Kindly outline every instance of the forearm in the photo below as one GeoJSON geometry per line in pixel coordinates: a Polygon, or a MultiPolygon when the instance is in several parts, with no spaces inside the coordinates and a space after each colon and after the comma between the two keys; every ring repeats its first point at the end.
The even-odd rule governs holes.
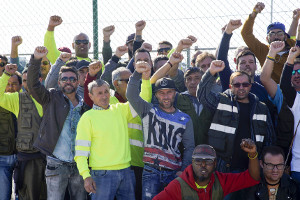
{"type": "Polygon", "coordinates": [[[105,66],[105,69],[102,75],[101,74],[101,79],[107,81],[109,84],[111,89],[115,89],[114,88],[112,81],[112,73],[116,68],[117,70],[119,59],[121,58],[118,58],[115,54],[108,62],[105,66]]]}
{"type": "Polygon", "coordinates": [[[153,74],[150,80],[151,84],[153,84],[159,79],[165,77],[169,70],[171,69],[171,66],[168,62],[166,63],[153,74]]]}
{"type": "Polygon", "coordinates": [[[260,170],[259,163],[258,159],[257,152],[255,153],[249,154],[247,155],[251,158],[249,158],[249,173],[253,179],[259,181],[260,179],[260,170]],[[255,159],[252,159],[253,158],[255,159]]]}
{"type": "Polygon", "coordinates": [[[292,107],[294,103],[294,101],[296,97],[296,92],[294,88],[292,87],[291,82],[291,75],[293,70],[293,66],[295,65],[291,65],[287,63],[285,63],[281,76],[280,85],[280,87],[282,91],[283,95],[286,99],[287,103],[289,106],[290,107],[292,107]]]}
{"type": "Polygon", "coordinates": [[[182,137],[182,141],[185,151],[184,149],[184,153],[183,158],[181,171],[185,171],[184,170],[189,164],[191,164],[192,158],[192,154],[195,147],[194,135],[193,124],[191,118],[187,123],[185,132],[182,137]]]}
{"type": "Polygon", "coordinates": [[[108,41],[103,41],[102,53],[104,65],[105,64],[109,61],[109,59],[113,58],[112,57],[112,49],[110,45],[110,40],[108,41]]]}
{"type": "Polygon", "coordinates": [[[15,57],[15,58],[10,57],[10,63],[15,64],[17,64],[18,68],[17,71],[21,73],[22,73],[22,72],[24,69],[24,67],[20,64],[19,59],[19,57],[15,57]]]}
{"type": "Polygon", "coordinates": [[[142,37],[141,36],[139,40],[135,40],[133,43],[133,56],[135,52],[135,51],[141,47],[143,43],[142,37]]]}
{"type": "Polygon", "coordinates": [[[96,76],[93,77],[88,74],[90,73],[87,73],[86,78],[84,84],[84,101],[87,105],[91,107],[93,106],[93,102],[90,98],[88,94],[89,93],[88,88],[88,84],[93,81],[96,80],[96,76]]]}
{"type": "Polygon", "coordinates": [[[11,56],[11,58],[15,58],[18,57],[18,46],[12,45],[11,50],[10,58],[11,56]]]}
{"type": "Polygon", "coordinates": [[[297,33],[297,29],[299,21],[299,19],[293,19],[289,29],[288,33],[291,37],[295,37],[297,33]]]}
{"type": "Polygon", "coordinates": [[[47,57],[52,64],[55,63],[56,59],[59,57],[60,53],[61,52],[57,49],[55,40],[54,35],[54,31],[47,31],[44,37],[44,45],[48,50],[48,52],[47,57]]]}
{"type": "MultiPolygon", "coordinates": [[[[266,59],[266,60],[262,68],[262,71],[260,77],[261,82],[264,86],[266,89],[268,93],[271,98],[274,98],[277,90],[277,85],[275,81],[271,78],[271,75],[273,71],[274,65],[274,61],[270,60],[271,59],[266,59]]],[[[274,53],[270,52],[269,51],[269,56],[275,58],[276,54],[276,52],[274,56],[274,53]]]]}
{"type": "Polygon", "coordinates": [[[152,99],[152,87],[150,81],[151,80],[146,80],[142,79],[142,83],[141,88],[140,97],[147,102],[150,103],[152,99]]]}
{"type": "Polygon", "coordinates": [[[58,58],[55,63],[56,64],[52,65],[50,70],[45,80],[45,85],[46,89],[53,88],[58,88],[58,82],[59,72],[62,66],[64,66],[66,63],[59,58],[58,58]]]}

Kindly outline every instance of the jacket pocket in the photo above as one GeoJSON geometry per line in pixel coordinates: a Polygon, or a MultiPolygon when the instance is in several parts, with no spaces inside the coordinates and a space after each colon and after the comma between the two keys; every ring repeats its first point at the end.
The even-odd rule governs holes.
{"type": "Polygon", "coordinates": [[[11,142],[12,143],[11,139],[9,138],[0,138],[0,155],[5,154],[9,154],[13,152],[12,146],[11,142]]]}
{"type": "Polygon", "coordinates": [[[17,135],[16,147],[18,151],[28,151],[33,150],[33,145],[32,147],[33,141],[33,133],[21,133],[17,135]]]}
{"type": "Polygon", "coordinates": [[[23,113],[23,116],[21,118],[21,127],[24,128],[31,128],[32,126],[32,115],[28,113],[27,114],[23,113]]]}

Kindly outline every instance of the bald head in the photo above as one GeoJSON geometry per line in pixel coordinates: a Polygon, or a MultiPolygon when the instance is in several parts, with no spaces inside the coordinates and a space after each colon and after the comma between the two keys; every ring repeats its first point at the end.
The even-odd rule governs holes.
{"type": "Polygon", "coordinates": [[[88,56],[88,52],[91,46],[90,42],[89,41],[89,37],[84,33],[80,33],[74,37],[73,41],[72,46],[75,51],[75,56],[78,57],[87,58],[88,56]]]}

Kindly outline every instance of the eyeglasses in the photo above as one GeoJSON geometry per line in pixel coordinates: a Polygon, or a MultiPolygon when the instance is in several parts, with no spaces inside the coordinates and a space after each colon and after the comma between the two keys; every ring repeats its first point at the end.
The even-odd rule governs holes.
{"type": "Polygon", "coordinates": [[[89,40],[75,40],[75,43],[76,45],[85,44],[85,45],[89,43],[89,40]]]}
{"type": "Polygon", "coordinates": [[[0,67],[5,67],[3,66],[7,65],[7,63],[1,62],[0,65],[0,67]]]}
{"type": "Polygon", "coordinates": [[[285,32],[281,31],[277,32],[269,32],[269,37],[274,37],[276,35],[279,37],[281,37],[285,35],[285,32]]]}
{"type": "Polygon", "coordinates": [[[236,88],[240,88],[240,86],[245,87],[243,88],[248,87],[252,84],[251,83],[245,82],[243,83],[235,83],[231,85],[236,88]]]}
{"type": "Polygon", "coordinates": [[[269,163],[265,163],[264,161],[264,165],[265,164],[267,169],[269,170],[273,170],[275,167],[279,170],[283,170],[285,168],[285,164],[276,164],[276,165],[269,163]]]}
{"type": "Polygon", "coordinates": [[[160,48],[159,50],[158,48],[158,53],[168,52],[172,49],[170,48],[160,48]]]}
{"type": "Polygon", "coordinates": [[[59,80],[65,83],[68,81],[72,82],[70,83],[75,83],[77,80],[77,78],[75,77],[63,77],[59,80]]]}
{"type": "Polygon", "coordinates": [[[297,71],[298,75],[300,75],[300,69],[297,70],[293,70],[292,73],[292,75],[295,75],[297,71]]]}
{"type": "Polygon", "coordinates": [[[49,62],[47,61],[42,61],[42,65],[49,65],[49,62]]]}
{"type": "Polygon", "coordinates": [[[117,81],[123,81],[127,83],[129,82],[129,79],[121,79],[117,81]]]}
{"type": "Polygon", "coordinates": [[[195,158],[193,159],[196,165],[202,165],[203,163],[208,166],[210,166],[214,164],[214,159],[207,159],[195,158]]]}

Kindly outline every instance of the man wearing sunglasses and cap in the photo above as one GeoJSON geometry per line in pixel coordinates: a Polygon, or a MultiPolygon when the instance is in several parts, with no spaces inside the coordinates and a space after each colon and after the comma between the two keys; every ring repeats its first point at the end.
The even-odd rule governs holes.
{"type": "MultiPolygon", "coordinates": [[[[274,70],[272,74],[272,78],[278,83],[279,83],[281,73],[285,62],[287,58],[289,49],[294,46],[296,42],[295,39],[291,39],[289,34],[285,32],[285,25],[279,22],[274,22],[267,27],[267,35],[266,39],[269,44],[274,41],[285,41],[286,44],[284,49],[280,52],[276,54],[274,58],[276,61],[274,66],[274,70]]],[[[265,60],[269,50],[269,45],[266,45],[260,41],[254,36],[253,31],[253,27],[257,14],[263,10],[265,6],[263,2],[258,2],[255,6],[252,12],[249,16],[245,22],[241,32],[243,39],[246,44],[259,60],[261,66],[263,66],[265,60]]],[[[300,10],[295,13],[296,17],[293,16],[293,21],[296,21],[292,24],[291,28],[289,32],[290,34],[292,29],[296,30],[298,23],[300,14],[300,10]]]]}
{"type": "Polygon", "coordinates": [[[221,200],[228,194],[232,192],[258,184],[260,179],[258,156],[255,143],[250,139],[243,139],[239,147],[249,156],[249,164],[246,171],[239,173],[221,173],[217,171],[216,172],[217,160],[216,152],[212,146],[204,144],[198,145],[194,150],[192,156],[192,164],[185,169],[181,176],[172,181],[165,189],[154,198],[154,200],[174,200],[187,199],[191,200],[206,199],[221,200]]]}

